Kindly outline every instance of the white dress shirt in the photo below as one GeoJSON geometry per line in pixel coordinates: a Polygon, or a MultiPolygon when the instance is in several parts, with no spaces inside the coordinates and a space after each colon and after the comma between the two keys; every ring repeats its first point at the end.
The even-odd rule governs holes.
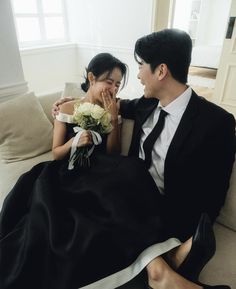
{"type": "Polygon", "coordinates": [[[160,192],[164,195],[164,165],[167,152],[174,135],[190,99],[193,90],[189,86],[182,94],[173,101],[163,108],[161,106],[160,101],[157,107],[142,126],[142,130],[140,142],[139,157],[145,160],[145,156],[143,148],[143,144],[146,138],[150,133],[154,127],[159,117],[160,111],[161,109],[165,110],[168,114],[165,118],[165,122],[164,127],[160,135],[156,141],[153,148],[152,155],[152,160],[151,165],[149,171],[153,178],[160,192]]]}

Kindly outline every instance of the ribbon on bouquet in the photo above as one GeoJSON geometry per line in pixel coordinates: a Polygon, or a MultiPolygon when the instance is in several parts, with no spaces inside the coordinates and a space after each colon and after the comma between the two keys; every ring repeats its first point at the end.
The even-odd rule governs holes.
{"type": "MultiPolygon", "coordinates": [[[[72,170],[74,167],[75,154],[77,147],[78,142],[81,136],[81,134],[86,130],[79,127],[77,126],[73,128],[73,129],[76,134],[72,143],[71,148],[70,156],[69,161],[68,170],[72,170]]],[[[101,144],[102,140],[100,134],[92,130],[89,130],[91,134],[93,142],[93,143],[92,147],[88,150],[87,156],[89,157],[92,153],[95,147],[95,145],[97,145],[101,144]]]]}

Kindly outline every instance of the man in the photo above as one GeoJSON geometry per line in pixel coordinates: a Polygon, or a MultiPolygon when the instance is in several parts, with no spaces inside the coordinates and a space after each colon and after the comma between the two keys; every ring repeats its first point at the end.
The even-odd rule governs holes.
{"type": "Polygon", "coordinates": [[[123,118],[131,118],[135,120],[134,130],[129,155],[136,155],[145,159],[143,147],[146,138],[154,126],[162,108],[167,114],[164,127],[153,148],[151,163],[149,170],[159,189],[166,199],[167,208],[171,217],[168,221],[176,231],[177,236],[182,239],[191,233],[196,226],[201,212],[207,212],[213,222],[219,214],[220,209],[224,203],[226,193],[229,186],[229,180],[234,160],[235,145],[235,121],[233,116],[221,108],[198,96],[191,88],[186,85],[188,71],[191,59],[191,39],[186,33],[173,29],[168,29],[140,38],[135,44],[135,57],[139,64],[139,72],[138,77],[144,86],[144,96],[140,99],[120,101],[120,112],[123,118]],[[184,229],[180,226],[178,224],[184,225],[184,229]]]}
{"type": "MultiPolygon", "coordinates": [[[[134,119],[134,129],[129,154],[144,159],[148,169],[163,197],[163,211],[167,212],[164,216],[165,227],[175,236],[182,240],[186,240],[193,235],[201,214],[206,211],[213,223],[216,219],[224,202],[227,190],[229,186],[229,180],[234,160],[235,148],[235,119],[230,113],[198,96],[191,88],[186,85],[188,71],[191,60],[192,43],[188,34],[182,31],[174,29],[166,29],[143,37],[137,40],[135,47],[135,57],[139,65],[139,72],[138,77],[144,86],[144,96],[134,100],[123,100],[119,102],[121,117],[134,119]]],[[[210,288],[206,285],[193,283],[170,271],[168,267],[161,257],[157,257],[147,266],[149,285],[153,288],[210,288]],[[164,283],[160,277],[167,276],[164,283]]],[[[192,239],[184,254],[184,259],[191,247],[192,239]]],[[[228,288],[223,286],[216,286],[211,288],[228,288]]]]}

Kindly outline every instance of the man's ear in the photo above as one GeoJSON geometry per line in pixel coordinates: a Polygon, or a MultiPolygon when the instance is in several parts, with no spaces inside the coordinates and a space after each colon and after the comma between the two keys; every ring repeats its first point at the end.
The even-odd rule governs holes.
{"type": "Polygon", "coordinates": [[[88,79],[91,86],[95,81],[95,77],[93,73],[91,72],[88,73],[88,79]]]}
{"type": "Polygon", "coordinates": [[[158,80],[161,80],[165,78],[168,73],[168,68],[166,64],[165,63],[161,63],[157,68],[157,72],[156,70],[157,74],[158,80]]]}

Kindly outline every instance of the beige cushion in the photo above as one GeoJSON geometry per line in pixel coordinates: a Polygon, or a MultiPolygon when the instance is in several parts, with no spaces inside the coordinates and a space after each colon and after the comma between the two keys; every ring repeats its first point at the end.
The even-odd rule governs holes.
{"type": "Polygon", "coordinates": [[[8,163],[4,163],[1,159],[0,162],[0,211],[4,199],[11,189],[15,184],[19,177],[24,173],[29,170],[35,165],[41,162],[47,161],[53,159],[52,151],[50,151],[45,153],[38,156],[17,162],[8,163]]]}
{"type": "Polygon", "coordinates": [[[81,89],[81,85],[80,83],[72,82],[66,82],[65,85],[64,89],[61,96],[62,98],[67,97],[73,97],[75,98],[83,96],[86,93],[81,89]]]}
{"type": "Polygon", "coordinates": [[[121,140],[121,154],[127,156],[128,154],[129,148],[131,143],[132,135],[133,131],[134,121],[129,119],[122,119],[122,123],[121,134],[122,135],[121,140]]]}
{"type": "Polygon", "coordinates": [[[30,158],[41,154],[50,150],[52,145],[52,133],[53,127],[44,112],[38,100],[32,92],[24,95],[16,97],[13,99],[0,104],[0,152],[1,158],[6,162],[13,162],[30,158]]]}
{"type": "Polygon", "coordinates": [[[216,253],[203,270],[200,275],[200,281],[204,283],[212,285],[219,284],[225,284],[230,285],[232,289],[236,289],[236,276],[235,272],[236,264],[236,252],[235,248],[236,240],[236,233],[233,231],[219,224],[215,223],[214,228],[215,235],[216,239],[216,253]]]}
{"type": "Polygon", "coordinates": [[[236,231],[236,163],[235,161],[233,168],[230,181],[230,187],[227,193],[227,195],[225,203],[223,207],[217,220],[220,223],[230,228],[235,231],[236,231]]]}

